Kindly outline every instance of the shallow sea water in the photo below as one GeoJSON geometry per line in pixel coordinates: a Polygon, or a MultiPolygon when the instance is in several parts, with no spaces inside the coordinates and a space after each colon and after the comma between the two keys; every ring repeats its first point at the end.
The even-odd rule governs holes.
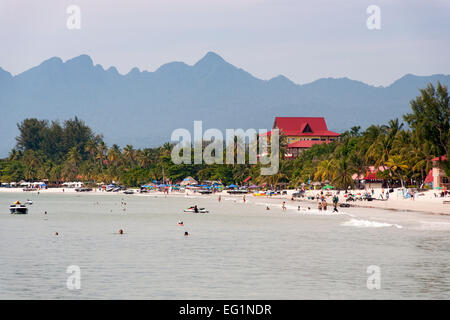
{"type": "MultiPolygon", "coordinates": [[[[249,196],[246,204],[239,198],[222,197],[220,204],[215,197],[199,197],[108,194],[52,194],[0,193],[0,299],[407,299],[450,299],[450,217],[417,213],[355,208],[344,209],[338,214],[319,214],[314,210],[297,212],[297,203],[289,204],[286,213],[281,210],[280,201],[261,199],[249,196]],[[69,290],[66,285],[69,265],[78,265],[81,270],[81,290],[69,290]],[[27,215],[9,215],[7,206],[14,200],[25,201],[28,197],[34,201],[27,215]],[[380,289],[367,289],[367,268],[373,265],[380,267],[380,289]],[[208,214],[183,214],[183,209],[193,204],[210,209],[208,214]],[[185,223],[183,227],[178,226],[179,219],[185,223]]],[[[302,209],[309,204],[301,204],[302,209]]]]}

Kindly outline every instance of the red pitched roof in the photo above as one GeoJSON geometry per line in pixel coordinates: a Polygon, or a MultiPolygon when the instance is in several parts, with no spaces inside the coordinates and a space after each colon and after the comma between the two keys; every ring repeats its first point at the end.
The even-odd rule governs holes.
{"type": "Polygon", "coordinates": [[[339,134],[328,130],[324,117],[275,117],[273,128],[279,128],[282,133],[289,136],[311,136],[315,135],[328,136],[339,136],[339,134]]]}
{"type": "Polygon", "coordinates": [[[440,157],[433,158],[432,161],[445,161],[447,160],[446,155],[444,155],[440,157]]]}
{"type": "Polygon", "coordinates": [[[424,183],[432,183],[433,181],[432,169],[431,169],[426,177],[424,181],[424,183]]]}
{"type": "Polygon", "coordinates": [[[290,144],[286,147],[289,148],[309,148],[313,145],[315,144],[330,143],[331,141],[310,140],[302,140],[290,144]]]}

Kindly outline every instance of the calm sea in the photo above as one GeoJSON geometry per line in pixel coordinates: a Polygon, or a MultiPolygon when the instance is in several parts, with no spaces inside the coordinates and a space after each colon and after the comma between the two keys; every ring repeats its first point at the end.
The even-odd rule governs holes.
{"type": "Polygon", "coordinates": [[[222,199],[220,204],[216,198],[172,196],[168,197],[121,195],[0,193],[0,299],[329,299],[402,299],[407,298],[450,299],[450,218],[418,213],[349,208],[338,215],[319,215],[315,210],[297,212],[296,205],[289,203],[289,209],[284,213],[280,206],[281,200],[271,201],[248,196],[245,204],[241,199],[222,199]],[[28,197],[34,201],[27,215],[9,215],[8,205],[15,200],[25,201],[28,197]],[[70,274],[66,272],[70,265],[80,266],[81,290],[68,290],[66,283],[70,274]],[[183,209],[193,204],[210,209],[210,214],[183,214],[183,209]],[[368,278],[375,276],[380,289],[368,289],[368,278]],[[184,226],[178,226],[178,220],[184,221],[184,226]],[[374,274],[366,272],[375,270],[380,270],[374,274]]]}

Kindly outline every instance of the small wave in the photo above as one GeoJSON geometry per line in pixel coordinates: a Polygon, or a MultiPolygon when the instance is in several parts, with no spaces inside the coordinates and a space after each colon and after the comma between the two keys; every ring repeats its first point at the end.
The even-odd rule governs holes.
{"type": "Polygon", "coordinates": [[[351,219],[341,224],[342,226],[361,227],[370,227],[374,228],[387,227],[394,227],[399,229],[403,227],[401,226],[396,224],[392,224],[381,222],[366,220],[351,219]]]}

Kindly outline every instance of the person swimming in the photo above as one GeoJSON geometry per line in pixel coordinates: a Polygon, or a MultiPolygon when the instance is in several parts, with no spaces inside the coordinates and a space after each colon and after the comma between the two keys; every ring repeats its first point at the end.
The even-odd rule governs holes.
{"type": "Polygon", "coordinates": [[[266,206],[266,210],[270,210],[270,207],[268,206],[266,206]]]}
{"type": "Polygon", "coordinates": [[[183,226],[183,224],[184,226],[183,221],[180,220],[178,223],[179,226],[183,226]]]}
{"type": "Polygon", "coordinates": [[[185,230],[184,236],[188,236],[190,234],[186,231],[185,230]]]}

